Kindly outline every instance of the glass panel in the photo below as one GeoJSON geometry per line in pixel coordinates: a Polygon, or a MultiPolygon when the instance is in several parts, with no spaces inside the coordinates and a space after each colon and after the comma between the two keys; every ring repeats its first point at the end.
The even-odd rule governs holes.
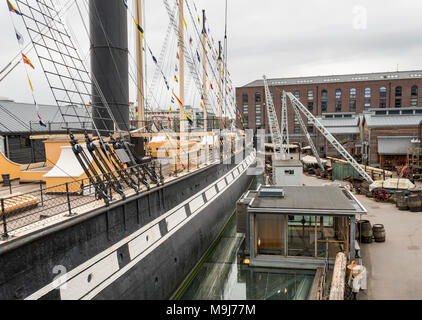
{"type": "Polygon", "coordinates": [[[315,226],[314,222],[315,218],[310,216],[288,216],[288,256],[300,256],[315,257],[315,226]]]}
{"type": "Polygon", "coordinates": [[[308,100],[314,100],[314,92],[311,90],[309,90],[308,93],[308,100]]]}
{"type": "Polygon", "coordinates": [[[412,98],[411,101],[411,106],[417,106],[418,102],[418,99],[416,98],[412,98]]]}
{"type": "Polygon", "coordinates": [[[334,259],[339,252],[346,252],[346,235],[348,230],[346,225],[347,219],[346,217],[318,217],[318,230],[317,234],[318,240],[318,257],[334,259]]]}
{"type": "Polygon", "coordinates": [[[380,97],[384,98],[386,97],[387,89],[386,87],[381,87],[380,90],[380,97]]]}
{"type": "Polygon", "coordinates": [[[355,99],[357,94],[357,92],[356,88],[352,88],[351,90],[350,88],[350,97],[351,99],[355,99]]]}
{"type": "Polygon", "coordinates": [[[243,108],[243,112],[244,114],[248,114],[248,105],[244,105],[243,108]]]}
{"type": "Polygon", "coordinates": [[[284,255],[284,217],[280,215],[272,214],[256,214],[256,233],[255,237],[257,252],[257,254],[276,255],[284,255]]]}

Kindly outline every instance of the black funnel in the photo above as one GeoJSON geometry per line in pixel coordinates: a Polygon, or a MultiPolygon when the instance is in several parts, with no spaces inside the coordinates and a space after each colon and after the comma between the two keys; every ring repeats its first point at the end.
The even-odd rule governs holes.
{"type": "MultiPolygon", "coordinates": [[[[90,0],[89,4],[90,12],[91,56],[91,67],[92,75],[98,83],[99,87],[107,102],[118,126],[120,130],[129,130],[129,97],[128,74],[128,45],[127,12],[126,8],[121,0],[90,0]]],[[[109,114],[104,108],[105,107],[97,88],[93,81],[92,92],[93,114],[94,122],[102,135],[115,130],[114,124],[109,114]]]]}

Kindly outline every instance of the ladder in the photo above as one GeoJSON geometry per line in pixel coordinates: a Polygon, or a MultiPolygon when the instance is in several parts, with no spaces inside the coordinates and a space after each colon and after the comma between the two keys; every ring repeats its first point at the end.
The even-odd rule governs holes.
{"type": "Polygon", "coordinates": [[[283,147],[282,142],[282,138],[276,112],[271,94],[266,77],[264,74],[263,79],[264,79],[265,93],[267,104],[267,108],[268,118],[271,136],[272,141],[274,150],[274,155],[276,160],[286,160],[286,153],[283,147]]]}
{"type": "Polygon", "coordinates": [[[366,172],[338,141],[335,138],[321,123],[293,94],[289,92],[287,94],[293,106],[299,110],[307,117],[308,121],[313,122],[315,127],[331,144],[352,166],[365,180],[372,184],[374,181],[366,172]]]}

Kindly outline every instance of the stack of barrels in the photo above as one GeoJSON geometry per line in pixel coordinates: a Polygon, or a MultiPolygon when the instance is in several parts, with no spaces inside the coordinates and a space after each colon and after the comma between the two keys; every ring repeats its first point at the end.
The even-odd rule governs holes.
{"type": "Polygon", "coordinates": [[[409,210],[412,212],[422,212],[422,195],[420,191],[412,191],[407,197],[406,194],[402,191],[396,191],[395,193],[396,203],[396,207],[400,210],[402,211],[409,210]]]}
{"type": "Polygon", "coordinates": [[[362,243],[372,243],[374,239],[376,243],[377,242],[385,242],[385,230],[383,225],[381,224],[375,224],[372,228],[370,221],[366,220],[361,220],[357,222],[357,239],[362,243]]]}

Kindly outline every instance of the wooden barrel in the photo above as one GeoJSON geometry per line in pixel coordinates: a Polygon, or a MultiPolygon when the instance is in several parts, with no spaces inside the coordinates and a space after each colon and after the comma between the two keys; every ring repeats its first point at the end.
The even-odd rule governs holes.
{"type": "Polygon", "coordinates": [[[359,231],[360,237],[360,241],[363,243],[372,243],[373,235],[371,224],[368,220],[361,220],[359,225],[360,229],[359,231]]]}
{"type": "Polygon", "coordinates": [[[414,194],[412,194],[408,196],[407,204],[411,212],[418,212],[421,210],[422,202],[420,195],[414,194]]]}
{"type": "Polygon", "coordinates": [[[395,191],[394,195],[396,203],[396,207],[398,207],[398,199],[404,198],[405,197],[405,193],[402,191],[395,191]]]}
{"type": "Polygon", "coordinates": [[[385,242],[385,230],[383,225],[381,224],[375,224],[373,227],[373,233],[375,240],[375,242],[385,242]]]}
{"type": "Polygon", "coordinates": [[[408,197],[406,196],[402,197],[401,197],[397,199],[397,206],[399,210],[404,211],[409,209],[408,204],[408,197]]]}

